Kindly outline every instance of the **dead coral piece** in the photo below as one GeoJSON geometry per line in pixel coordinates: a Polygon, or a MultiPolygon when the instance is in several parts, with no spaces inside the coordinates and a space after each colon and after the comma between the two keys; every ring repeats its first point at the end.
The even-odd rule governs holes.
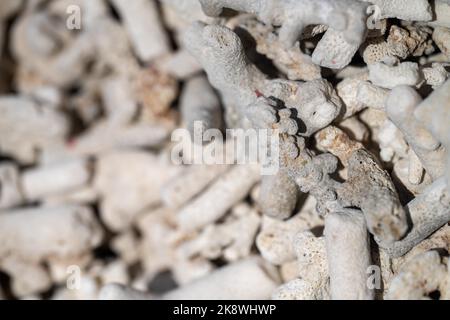
{"type": "Polygon", "coordinates": [[[386,112],[391,121],[402,131],[405,139],[414,151],[417,156],[420,160],[427,173],[435,180],[442,175],[444,171],[445,161],[445,150],[439,141],[414,117],[413,113],[421,101],[421,98],[415,90],[406,86],[400,86],[392,90],[386,102],[386,112]]]}
{"type": "Polygon", "coordinates": [[[429,251],[415,257],[403,266],[396,277],[393,279],[386,297],[388,299],[429,299],[428,295],[436,290],[440,291],[442,296],[446,297],[448,295],[447,290],[447,283],[448,279],[447,270],[447,266],[448,258],[440,258],[438,251],[429,251]]]}
{"type": "Polygon", "coordinates": [[[362,46],[361,51],[365,62],[369,65],[375,63],[384,61],[386,59],[391,58],[404,60],[410,56],[422,56],[424,53],[429,54],[433,52],[432,40],[430,39],[430,35],[432,32],[429,27],[415,26],[406,26],[403,28],[393,25],[390,29],[386,42],[383,37],[370,39],[362,46]]]}
{"type": "Polygon", "coordinates": [[[221,177],[204,193],[182,208],[177,215],[177,222],[180,228],[184,230],[195,230],[219,219],[235,204],[239,201],[243,199],[253,186],[259,179],[259,167],[254,165],[237,165],[221,177]]]}
{"type": "Polygon", "coordinates": [[[126,3],[122,1],[113,0],[113,3],[124,22],[125,27],[130,37],[131,42],[138,56],[142,61],[147,62],[170,51],[168,36],[165,32],[159,18],[157,6],[154,1],[137,0],[130,3],[126,3]]]}
{"type": "Polygon", "coordinates": [[[390,18],[394,17],[400,19],[408,21],[428,21],[432,20],[432,10],[430,4],[425,0],[402,0],[393,2],[388,0],[360,0],[372,3],[380,8],[381,12],[380,18],[390,18]]]}
{"type": "Polygon", "coordinates": [[[353,205],[361,208],[366,218],[369,231],[376,237],[377,241],[384,243],[391,243],[402,238],[405,234],[408,228],[405,212],[399,200],[397,192],[388,173],[382,169],[373,156],[368,152],[362,149],[354,151],[348,161],[348,179],[337,191],[339,197],[353,205]]]}
{"type": "Polygon", "coordinates": [[[286,48],[290,47],[296,42],[306,26],[312,24],[325,24],[341,32],[345,40],[352,44],[362,43],[366,29],[365,20],[365,7],[367,6],[352,0],[345,0],[337,2],[325,0],[321,1],[311,1],[307,0],[294,3],[287,1],[276,2],[269,0],[255,0],[243,2],[230,1],[226,0],[201,0],[202,8],[207,15],[213,16],[217,16],[222,12],[223,8],[229,8],[240,11],[256,14],[263,22],[281,26],[280,35],[280,39],[284,44],[286,48]]]}
{"type": "Polygon", "coordinates": [[[382,246],[391,256],[396,257],[402,256],[423,240],[450,220],[450,212],[449,208],[450,204],[448,191],[444,178],[440,178],[427,187],[422,193],[408,203],[405,209],[408,213],[412,224],[412,228],[404,238],[387,246],[382,246]]]}
{"type": "Polygon", "coordinates": [[[0,119],[0,149],[4,154],[13,156],[23,163],[33,163],[37,158],[39,151],[52,145],[56,145],[63,142],[69,130],[69,125],[66,117],[55,109],[37,105],[31,100],[27,98],[18,96],[2,96],[0,99],[0,112],[2,116],[0,119]],[[22,123],[18,127],[17,123],[22,123]]]}
{"type": "Polygon", "coordinates": [[[285,219],[291,216],[297,202],[298,196],[298,188],[296,184],[287,173],[281,170],[277,174],[273,175],[263,176],[261,186],[260,195],[258,203],[263,213],[268,216],[279,219],[285,219]]]}
{"type": "Polygon", "coordinates": [[[327,252],[328,268],[330,276],[330,289],[331,299],[340,300],[371,300],[374,296],[373,290],[370,290],[367,284],[367,269],[371,265],[370,250],[370,246],[365,219],[361,211],[348,209],[342,212],[336,212],[328,215],[325,221],[325,228],[324,232],[327,252]]]}

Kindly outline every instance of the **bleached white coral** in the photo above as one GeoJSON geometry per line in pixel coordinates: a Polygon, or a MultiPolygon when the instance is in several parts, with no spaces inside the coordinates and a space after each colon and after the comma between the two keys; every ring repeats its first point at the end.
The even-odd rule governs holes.
{"type": "Polygon", "coordinates": [[[281,25],[280,38],[286,47],[290,47],[296,42],[306,26],[313,24],[323,24],[328,25],[333,28],[342,33],[345,40],[352,44],[361,43],[364,37],[366,27],[365,22],[365,11],[366,6],[353,0],[330,1],[329,0],[313,1],[309,0],[295,1],[284,0],[280,1],[266,0],[237,1],[235,0],[201,0],[202,7],[206,14],[216,16],[220,14],[224,8],[230,8],[238,11],[242,11],[257,14],[260,19],[266,23],[271,23],[275,25],[281,25]]]}

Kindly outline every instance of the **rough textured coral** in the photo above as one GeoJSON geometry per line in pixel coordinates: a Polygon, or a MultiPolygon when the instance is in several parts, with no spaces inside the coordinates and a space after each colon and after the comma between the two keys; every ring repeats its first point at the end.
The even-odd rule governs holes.
{"type": "Polygon", "coordinates": [[[315,49],[312,58],[313,62],[324,67],[335,69],[341,69],[349,64],[359,47],[360,43],[349,43],[345,40],[344,35],[340,32],[333,29],[329,29],[322,38],[315,49]]]}
{"type": "Polygon", "coordinates": [[[437,251],[429,251],[415,257],[404,266],[397,276],[393,279],[386,297],[388,299],[426,299],[429,294],[436,290],[441,291],[444,296],[446,296],[447,272],[447,258],[442,259],[437,251]]]}
{"type": "Polygon", "coordinates": [[[198,121],[202,131],[213,128],[220,129],[222,124],[220,103],[215,93],[208,82],[204,77],[197,77],[188,81],[183,91],[181,98],[181,107],[180,105],[183,121],[191,134],[191,137],[194,138],[195,131],[194,133],[195,122],[198,121]]]}
{"type": "Polygon", "coordinates": [[[263,213],[268,216],[280,219],[285,219],[291,216],[297,202],[298,194],[298,188],[295,182],[284,170],[280,170],[277,174],[265,176],[262,179],[260,195],[259,204],[263,213]]]}
{"type": "Polygon", "coordinates": [[[299,279],[303,282],[297,294],[301,300],[314,300],[329,299],[330,295],[329,288],[329,278],[328,265],[326,255],[325,237],[317,237],[309,231],[305,232],[301,232],[296,236],[294,244],[296,252],[299,272],[299,279]]]}
{"type": "Polygon", "coordinates": [[[435,89],[441,85],[446,81],[449,76],[449,74],[445,68],[445,64],[441,63],[432,63],[431,67],[427,68],[423,68],[422,71],[423,74],[427,84],[432,86],[433,89],[435,89]]]}
{"type": "Polygon", "coordinates": [[[420,79],[419,69],[417,63],[409,62],[403,62],[396,66],[391,66],[380,62],[369,65],[369,80],[374,84],[383,88],[391,89],[397,86],[402,85],[414,86],[418,84],[420,79]]]}
{"type": "Polygon", "coordinates": [[[248,17],[239,23],[239,27],[243,28],[251,34],[255,38],[256,44],[256,49],[259,53],[263,54],[273,61],[277,68],[284,72],[290,80],[302,80],[307,81],[321,78],[321,69],[319,65],[314,64],[311,57],[301,52],[300,47],[297,46],[287,49],[283,46],[274,28],[257,20],[252,17],[248,17]]]}
{"type": "Polygon", "coordinates": [[[392,256],[397,257],[403,255],[439,228],[450,220],[450,212],[449,208],[450,204],[448,191],[446,188],[446,181],[442,178],[435,181],[420,194],[406,205],[405,209],[408,213],[412,228],[404,238],[383,248],[392,256]]]}
{"type": "Polygon", "coordinates": [[[20,187],[20,175],[18,167],[13,163],[9,163],[7,162],[0,165],[0,186],[1,190],[0,203],[0,209],[3,209],[15,206],[21,203],[24,197],[20,187]]]}
{"type": "Polygon", "coordinates": [[[196,198],[181,209],[177,216],[177,222],[180,227],[185,230],[193,230],[204,226],[219,219],[236,203],[241,199],[259,179],[259,170],[258,166],[252,165],[237,166],[218,179],[207,192],[196,198]]]}
{"type": "Polygon", "coordinates": [[[407,225],[406,216],[400,202],[395,188],[388,173],[382,169],[373,156],[368,152],[362,149],[354,151],[349,159],[348,170],[348,178],[346,182],[337,192],[340,197],[351,204],[360,208],[366,217],[368,229],[376,236],[377,240],[383,243],[401,239],[407,231],[407,225]]]}

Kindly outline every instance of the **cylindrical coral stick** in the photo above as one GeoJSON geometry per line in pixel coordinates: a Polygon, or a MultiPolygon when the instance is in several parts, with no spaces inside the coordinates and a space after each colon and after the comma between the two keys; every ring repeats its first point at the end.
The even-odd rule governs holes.
{"type": "Polygon", "coordinates": [[[269,299],[273,291],[279,283],[277,271],[263,260],[259,258],[252,257],[221,268],[211,274],[170,292],[164,295],[163,298],[175,300],[182,299],[194,299],[199,300],[212,299],[223,300],[236,299],[240,300],[257,299],[269,299]]]}

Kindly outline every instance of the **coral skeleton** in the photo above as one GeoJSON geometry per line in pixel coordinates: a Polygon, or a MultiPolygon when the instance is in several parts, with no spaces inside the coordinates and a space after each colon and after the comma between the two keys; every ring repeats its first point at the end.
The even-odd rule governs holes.
{"type": "Polygon", "coordinates": [[[182,119],[193,138],[195,134],[194,127],[196,121],[201,123],[201,131],[217,128],[221,128],[222,124],[220,105],[219,100],[206,78],[202,77],[196,77],[191,79],[187,82],[183,92],[182,91],[180,106],[182,119]]]}
{"type": "Polygon", "coordinates": [[[120,0],[0,0],[0,299],[105,300],[349,300],[450,299],[450,38],[450,0],[120,0]]]}
{"type": "Polygon", "coordinates": [[[397,86],[389,95],[386,102],[386,112],[391,121],[402,131],[405,139],[421,161],[425,169],[430,176],[435,179],[441,176],[444,172],[445,158],[445,150],[440,141],[435,138],[425,127],[420,121],[415,118],[413,114],[417,106],[421,102],[421,98],[415,90],[406,86],[397,86]]]}
{"type": "Polygon", "coordinates": [[[449,207],[449,196],[446,183],[444,178],[440,178],[427,187],[424,192],[408,203],[406,207],[412,224],[412,227],[408,234],[401,240],[393,243],[385,248],[388,253],[393,256],[400,256],[406,253],[423,240],[427,238],[431,234],[449,221],[450,214],[449,207]]]}
{"type": "Polygon", "coordinates": [[[262,213],[268,216],[280,219],[286,219],[290,217],[296,205],[298,196],[298,187],[291,177],[283,169],[276,174],[262,177],[259,203],[262,213]]]}
{"type": "Polygon", "coordinates": [[[379,7],[381,11],[381,18],[396,18],[407,21],[428,21],[432,20],[432,12],[430,4],[427,0],[400,0],[395,3],[391,1],[387,0],[363,0],[361,1],[369,2],[379,7]]]}
{"type": "Polygon", "coordinates": [[[340,300],[373,299],[373,290],[368,289],[366,271],[371,264],[370,251],[370,246],[365,219],[363,214],[358,210],[347,210],[343,212],[337,212],[329,214],[325,221],[325,228],[324,233],[327,253],[328,267],[330,278],[330,291],[331,299],[340,300]]]}

